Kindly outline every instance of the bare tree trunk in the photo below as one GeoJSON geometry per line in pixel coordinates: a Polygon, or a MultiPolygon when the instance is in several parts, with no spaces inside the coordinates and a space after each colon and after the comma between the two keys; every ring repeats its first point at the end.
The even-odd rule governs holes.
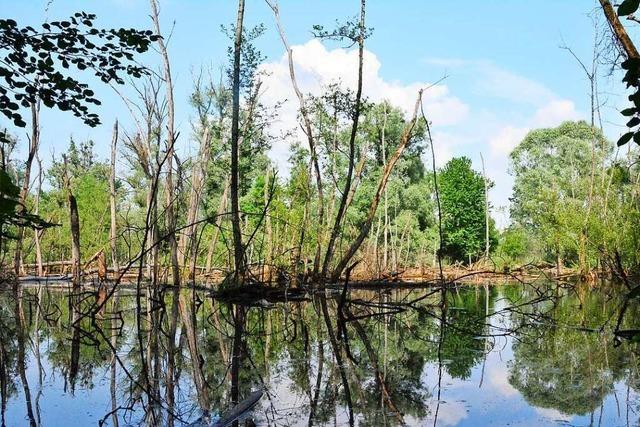
{"type": "MultiPolygon", "coordinates": [[[[175,119],[175,107],[173,93],[173,87],[170,63],[166,46],[162,37],[159,37],[158,42],[159,51],[162,57],[164,82],[166,86],[167,108],[167,159],[166,196],[166,213],[171,262],[172,267],[173,285],[180,286],[180,268],[177,255],[178,250],[176,234],[176,217],[174,199],[176,195],[175,187],[173,181],[173,162],[175,155],[174,147],[177,137],[174,127],[175,119]]],[[[155,29],[156,35],[161,36],[158,9],[157,4],[157,0],[150,0],[152,12],[152,19],[155,29]]]]}
{"type": "MultiPolygon", "coordinates": [[[[42,257],[41,244],[41,240],[42,230],[34,229],[34,237],[36,253],[37,275],[41,277],[44,276],[43,261],[42,257]]],[[[38,163],[38,186],[36,192],[35,206],[34,211],[35,215],[39,215],[39,208],[42,185],[43,179],[42,168],[42,164],[39,156],[36,151],[36,159],[38,163]]]]}
{"type": "MultiPolygon", "coordinates": [[[[32,164],[37,152],[40,138],[39,117],[39,103],[31,103],[31,115],[32,119],[31,128],[31,136],[29,139],[29,151],[25,167],[23,182],[19,200],[20,203],[18,209],[22,210],[26,209],[25,204],[29,191],[31,170],[32,164]]],[[[17,234],[16,245],[13,262],[14,271],[16,276],[20,275],[20,268],[22,257],[22,250],[25,228],[19,226],[17,234]]]]}
{"type": "Polygon", "coordinates": [[[485,211],[485,257],[488,261],[489,257],[490,248],[489,233],[489,213],[488,190],[488,181],[486,176],[485,167],[484,161],[482,153],[480,153],[482,168],[484,187],[485,211]]]}
{"type": "Polygon", "coordinates": [[[71,243],[72,249],[72,269],[73,285],[74,289],[78,288],[80,284],[81,269],[80,265],[81,261],[80,242],[79,214],[76,200],[70,189],[68,187],[67,192],[70,214],[71,243]]]}
{"type": "Polygon", "coordinates": [[[214,233],[211,241],[209,246],[206,263],[205,271],[207,274],[211,271],[213,256],[217,242],[220,230],[221,223],[223,214],[227,208],[227,201],[229,189],[229,185],[228,181],[225,181],[224,189],[221,198],[220,203],[214,223],[214,233]]]}
{"type": "MultiPolygon", "coordinates": [[[[384,242],[383,265],[383,271],[387,271],[388,261],[388,237],[389,227],[388,204],[388,191],[385,185],[384,196],[384,242]]],[[[386,102],[384,105],[384,113],[382,133],[381,138],[383,158],[383,167],[386,167],[387,162],[386,153],[386,133],[387,115],[386,102]]]]}
{"type": "Polygon", "coordinates": [[[405,127],[400,143],[396,150],[385,167],[376,192],[371,203],[367,216],[362,226],[359,234],[350,246],[334,270],[331,276],[331,281],[337,281],[351,259],[356,253],[369,232],[382,194],[386,186],[389,177],[396,163],[402,154],[411,137],[412,132],[417,120],[417,114],[422,96],[422,90],[421,90],[416,101],[413,114],[411,119],[405,127]]]}
{"type": "Polygon", "coordinates": [[[346,211],[348,196],[351,187],[355,158],[355,142],[358,128],[361,105],[363,72],[363,59],[365,30],[365,0],[361,0],[358,46],[358,79],[353,120],[349,144],[349,164],[344,188],[332,232],[328,243],[322,271],[323,278],[326,278],[334,255],[335,247],[335,243],[341,230],[342,220],[346,211]]]}
{"type": "Polygon", "coordinates": [[[117,246],[116,242],[117,236],[116,211],[116,202],[115,173],[117,152],[118,128],[118,121],[116,120],[114,124],[111,150],[110,181],[109,179],[110,191],[110,213],[111,217],[110,234],[110,242],[112,262],[112,266],[114,271],[114,275],[117,275],[119,271],[119,267],[117,255],[117,246]]]}
{"type": "Polygon", "coordinates": [[[266,244],[266,253],[264,258],[266,266],[272,264],[273,239],[272,224],[271,219],[270,210],[268,206],[270,197],[270,185],[269,181],[270,177],[270,169],[267,169],[265,178],[264,191],[265,214],[266,244]]]}
{"type": "Polygon", "coordinates": [[[316,179],[316,185],[318,193],[318,214],[317,233],[318,243],[314,258],[314,275],[318,273],[320,265],[321,250],[323,245],[324,227],[325,222],[324,217],[324,198],[322,178],[317,152],[316,145],[312,129],[312,123],[309,116],[304,97],[298,86],[295,74],[293,58],[293,52],[287,40],[280,18],[278,4],[274,1],[266,0],[273,11],[280,36],[287,53],[289,70],[290,77],[294,91],[298,99],[300,107],[300,111],[304,124],[304,128],[307,138],[316,179]]]}
{"type": "Polygon", "coordinates": [[[235,275],[237,279],[240,276],[244,267],[244,252],[242,239],[239,204],[239,138],[240,80],[242,37],[243,23],[245,4],[244,0],[238,0],[238,7],[234,47],[233,81],[232,86],[232,120],[231,143],[231,218],[234,241],[234,257],[235,275]]]}
{"type": "Polygon", "coordinates": [[[622,48],[627,58],[638,58],[640,56],[635,46],[628,35],[625,28],[621,23],[616,12],[615,11],[609,0],[599,0],[606,18],[614,35],[622,48]]]}

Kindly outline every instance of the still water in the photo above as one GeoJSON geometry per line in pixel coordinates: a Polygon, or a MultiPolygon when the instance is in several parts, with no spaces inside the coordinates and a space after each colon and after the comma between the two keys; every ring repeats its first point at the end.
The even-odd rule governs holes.
{"type": "MultiPolygon", "coordinates": [[[[129,289],[105,296],[104,292],[32,287],[0,291],[0,390],[2,401],[2,426],[61,426],[216,425],[239,401],[264,394],[250,411],[242,412],[238,426],[358,425],[521,426],[560,425],[585,426],[628,426],[640,423],[639,346],[615,340],[613,334],[621,304],[610,284],[602,287],[504,284],[500,285],[413,290],[357,290],[346,294],[323,292],[302,300],[272,302],[261,300],[249,305],[236,305],[214,299],[206,292],[147,289],[138,296],[129,289]]],[[[637,306],[629,306],[622,322],[627,329],[640,328],[637,306]]]]}

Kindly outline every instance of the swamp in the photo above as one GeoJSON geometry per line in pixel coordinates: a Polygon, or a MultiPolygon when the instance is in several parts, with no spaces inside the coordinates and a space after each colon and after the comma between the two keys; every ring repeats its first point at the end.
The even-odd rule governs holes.
{"type": "Polygon", "coordinates": [[[0,0],[0,426],[494,426],[639,426],[640,417],[640,55],[638,51],[640,0],[438,2],[434,1],[152,0],[0,0]]]}

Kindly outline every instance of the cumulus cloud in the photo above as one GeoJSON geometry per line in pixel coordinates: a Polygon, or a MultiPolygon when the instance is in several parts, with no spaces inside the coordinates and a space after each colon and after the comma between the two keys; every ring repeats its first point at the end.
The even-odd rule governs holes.
{"type": "Polygon", "coordinates": [[[489,144],[492,155],[501,157],[508,155],[526,135],[531,129],[556,126],[565,121],[578,119],[582,116],[576,110],[573,101],[557,99],[549,102],[536,110],[532,117],[528,120],[526,126],[520,127],[508,124],[498,129],[494,136],[489,140],[489,144]]]}
{"type": "MultiPolygon", "coordinates": [[[[541,83],[485,60],[471,60],[456,58],[427,58],[423,64],[448,70],[451,78],[429,88],[424,95],[425,110],[432,123],[437,166],[442,166],[454,156],[466,155],[479,162],[479,152],[485,153],[487,175],[496,184],[491,193],[491,201],[496,210],[507,207],[513,181],[507,171],[509,162],[508,155],[531,129],[555,126],[566,120],[575,120],[582,117],[573,101],[563,98],[541,83]]],[[[292,46],[297,81],[303,93],[319,94],[324,86],[339,82],[343,87],[356,89],[358,52],[354,49],[329,49],[315,39],[303,44],[292,46]]],[[[267,105],[282,103],[278,120],[271,124],[274,132],[294,132],[300,141],[304,139],[297,119],[298,103],[290,81],[287,57],[284,53],[280,58],[262,65],[260,70],[264,72],[262,101],[267,105]]],[[[412,110],[419,89],[429,86],[429,81],[418,81],[406,83],[384,78],[381,73],[383,63],[372,51],[364,51],[363,86],[364,95],[376,103],[386,99],[409,114],[412,110]]],[[[274,144],[270,154],[284,176],[289,171],[287,161],[291,137],[274,144]]],[[[428,150],[423,159],[428,166],[432,163],[428,150]]],[[[500,226],[505,226],[507,219],[497,218],[500,226]]]]}
{"type": "MultiPolygon", "coordinates": [[[[292,46],[296,78],[301,91],[305,93],[320,94],[323,87],[335,83],[355,90],[357,82],[358,56],[356,49],[328,49],[321,43],[314,39],[304,44],[292,46]]],[[[260,70],[264,72],[262,101],[268,105],[282,103],[278,121],[272,124],[272,129],[278,132],[294,130],[301,137],[297,120],[298,101],[292,88],[289,72],[287,55],[283,54],[278,60],[262,64],[260,70]]],[[[364,51],[363,82],[363,95],[373,102],[385,100],[400,108],[408,115],[412,112],[419,90],[430,85],[430,82],[415,82],[404,84],[398,81],[390,81],[383,78],[380,73],[382,65],[377,56],[369,50],[364,51]]],[[[425,108],[435,126],[443,127],[456,126],[468,117],[469,108],[464,102],[451,94],[449,88],[443,84],[436,84],[425,91],[423,98],[425,108]]],[[[274,145],[271,155],[281,168],[286,168],[286,142],[274,145]]]]}

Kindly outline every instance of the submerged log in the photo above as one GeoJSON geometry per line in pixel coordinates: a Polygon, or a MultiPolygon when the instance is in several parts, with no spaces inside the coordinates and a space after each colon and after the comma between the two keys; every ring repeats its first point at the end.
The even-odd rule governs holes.
{"type": "Polygon", "coordinates": [[[248,416],[249,413],[262,397],[264,392],[260,390],[253,392],[247,397],[229,410],[223,413],[216,423],[213,421],[208,413],[188,425],[188,427],[227,427],[231,425],[236,421],[248,416]]]}

